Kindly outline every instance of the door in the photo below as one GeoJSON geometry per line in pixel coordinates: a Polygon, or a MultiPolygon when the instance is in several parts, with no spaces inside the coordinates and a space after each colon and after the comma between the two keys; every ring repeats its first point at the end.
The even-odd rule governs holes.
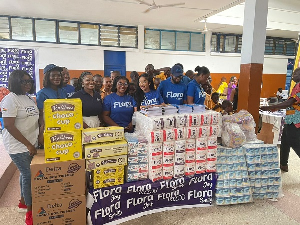
{"type": "Polygon", "coordinates": [[[126,76],[126,52],[124,51],[111,51],[105,50],[104,53],[104,76],[110,76],[110,72],[114,71],[118,71],[120,72],[122,76],[126,76]]]}

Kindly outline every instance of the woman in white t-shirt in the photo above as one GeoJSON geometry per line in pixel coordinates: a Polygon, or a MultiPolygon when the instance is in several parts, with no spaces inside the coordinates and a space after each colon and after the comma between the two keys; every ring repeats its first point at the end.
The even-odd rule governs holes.
{"type": "Polygon", "coordinates": [[[27,210],[25,222],[27,225],[32,224],[32,210],[31,187],[31,180],[30,165],[32,158],[36,153],[36,149],[39,131],[38,119],[39,117],[39,111],[33,99],[26,94],[34,92],[34,80],[29,76],[27,72],[20,70],[15,70],[10,74],[8,82],[8,88],[10,92],[1,102],[1,108],[3,116],[4,125],[3,134],[3,141],[5,148],[13,161],[19,169],[20,173],[21,199],[19,206],[19,208],[27,208],[27,210]],[[22,202],[23,198],[25,201],[25,206],[22,202]]]}

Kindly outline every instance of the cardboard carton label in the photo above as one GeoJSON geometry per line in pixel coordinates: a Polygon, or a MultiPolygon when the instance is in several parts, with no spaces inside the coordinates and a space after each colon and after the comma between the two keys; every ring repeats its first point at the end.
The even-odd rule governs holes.
{"type": "Polygon", "coordinates": [[[122,166],[127,165],[127,155],[121,155],[119,156],[115,156],[103,158],[86,160],[86,170],[90,171],[91,170],[102,168],[113,167],[118,166],[122,166]]]}
{"type": "Polygon", "coordinates": [[[45,155],[40,153],[34,157],[31,164],[31,181],[32,201],[34,202],[72,196],[81,195],[85,194],[85,160],[67,161],[66,162],[44,163],[45,155]]]}
{"type": "Polygon", "coordinates": [[[56,132],[44,133],[44,141],[45,155],[45,159],[46,163],[53,162],[64,161],[82,159],[81,133],[80,131],[68,131],[63,132],[56,132]]]}
{"type": "Polygon", "coordinates": [[[34,225],[49,224],[86,224],[86,205],[85,194],[80,196],[76,196],[68,198],[64,198],[52,200],[33,203],[32,208],[32,213],[34,225]]]}
{"type": "Polygon", "coordinates": [[[127,143],[124,139],[120,141],[106,142],[94,144],[89,144],[85,145],[85,158],[87,159],[108,157],[109,156],[122,155],[127,154],[127,143]]]}
{"type": "Polygon", "coordinates": [[[122,127],[113,126],[111,127],[105,127],[91,128],[83,129],[82,134],[82,143],[85,144],[103,142],[119,140],[123,140],[124,138],[124,128],[122,127]]]}
{"type": "Polygon", "coordinates": [[[83,126],[82,111],[82,103],[80,99],[47,99],[44,103],[45,132],[59,131],[82,130],[83,126]]]}

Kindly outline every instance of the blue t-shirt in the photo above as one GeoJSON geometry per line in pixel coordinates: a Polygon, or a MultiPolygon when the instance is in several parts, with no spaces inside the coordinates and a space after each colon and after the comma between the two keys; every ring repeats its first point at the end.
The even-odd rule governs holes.
{"type": "Polygon", "coordinates": [[[109,111],[110,113],[110,118],[121,127],[127,127],[132,120],[132,118],[134,111],[134,107],[138,107],[133,97],[128,95],[120,96],[115,93],[111,93],[113,94],[108,95],[104,98],[103,107],[103,111],[109,111]]]}
{"type": "Polygon", "coordinates": [[[192,81],[190,78],[184,75],[182,78],[182,83],[185,83],[183,84],[188,85],[189,82],[192,81]]]}
{"type": "Polygon", "coordinates": [[[145,97],[143,101],[141,102],[141,106],[155,105],[159,105],[163,103],[164,102],[163,99],[158,91],[154,90],[150,90],[149,92],[145,93],[145,97]]]}
{"type": "Polygon", "coordinates": [[[206,94],[204,90],[200,84],[194,79],[188,84],[187,89],[187,96],[193,97],[194,99],[194,104],[197,104],[204,105],[205,97],[206,99],[206,94]]]}
{"type": "Polygon", "coordinates": [[[161,82],[157,90],[158,90],[162,97],[163,97],[164,103],[169,104],[173,104],[182,105],[187,98],[187,94],[186,96],[187,91],[187,87],[184,83],[180,82],[181,83],[177,84],[172,83],[171,78],[170,76],[169,78],[161,82]]]}
{"type": "Polygon", "coordinates": [[[84,117],[97,116],[101,114],[102,112],[102,103],[101,96],[98,92],[94,91],[93,96],[92,96],[89,94],[83,89],[75,93],[70,97],[73,98],[80,98],[82,102],[82,114],[84,117]]]}
{"type": "Polygon", "coordinates": [[[38,109],[43,109],[43,104],[46,99],[63,99],[67,98],[67,94],[66,93],[63,89],[59,88],[57,89],[59,90],[55,90],[49,87],[44,87],[44,88],[37,92],[36,99],[38,109]]]}
{"type": "Polygon", "coordinates": [[[75,92],[75,87],[71,85],[68,84],[64,87],[61,88],[67,93],[67,97],[70,98],[75,92]]]}

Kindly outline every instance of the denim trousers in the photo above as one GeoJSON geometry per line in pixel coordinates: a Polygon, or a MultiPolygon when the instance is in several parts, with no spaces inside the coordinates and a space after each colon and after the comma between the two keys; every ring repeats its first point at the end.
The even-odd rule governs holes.
{"type": "Polygon", "coordinates": [[[30,165],[33,157],[31,156],[30,156],[29,152],[23,152],[25,153],[11,154],[10,155],[10,156],[12,160],[19,170],[20,172],[20,182],[21,192],[21,196],[24,197],[25,203],[27,206],[31,206],[32,204],[31,185],[31,176],[30,165]]]}
{"type": "Polygon", "coordinates": [[[280,164],[284,166],[288,165],[289,154],[290,152],[290,148],[294,148],[293,149],[298,156],[300,157],[300,128],[296,128],[294,124],[285,124],[283,130],[281,139],[280,152],[280,164]]]}

